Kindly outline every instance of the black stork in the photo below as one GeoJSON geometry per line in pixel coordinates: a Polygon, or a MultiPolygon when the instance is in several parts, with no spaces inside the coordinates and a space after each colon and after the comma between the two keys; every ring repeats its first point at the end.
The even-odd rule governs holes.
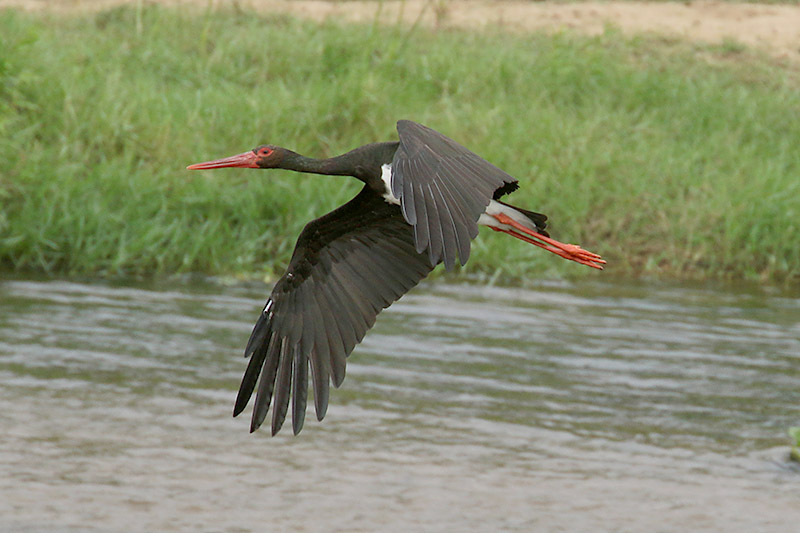
{"type": "Polygon", "coordinates": [[[545,229],[547,216],[512,206],[498,199],[518,189],[518,180],[447,137],[421,124],[403,119],[397,123],[399,141],[368,144],[327,160],[309,158],[279,146],[263,145],[243,154],[188,166],[192,170],[233,167],[294,170],[308,173],[352,176],[364,182],[364,188],[349,202],[308,224],[300,234],[287,270],[275,285],[246,345],[245,356],[250,358],[235,402],[234,417],[243,411],[258,383],[250,431],[256,431],[265,419],[273,396],[272,435],[281,429],[292,397],[292,423],[295,436],[303,427],[307,400],[309,362],[317,420],[322,420],[327,411],[330,381],[338,388],[344,379],[346,358],[373,325],[378,314],[415,286],[441,261],[449,271],[458,260],[463,266],[469,258],[471,241],[477,236],[479,224],[508,234],[567,259],[601,270],[605,262],[596,254],[551,239],[545,229]]]}

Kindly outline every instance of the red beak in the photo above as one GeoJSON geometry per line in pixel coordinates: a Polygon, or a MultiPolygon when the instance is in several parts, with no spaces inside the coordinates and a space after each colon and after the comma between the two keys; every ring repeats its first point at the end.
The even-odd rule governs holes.
{"type": "Polygon", "coordinates": [[[230,167],[253,168],[259,168],[257,162],[259,157],[252,151],[251,151],[229,157],[190,165],[186,167],[189,170],[197,170],[223,168],[230,167]]]}

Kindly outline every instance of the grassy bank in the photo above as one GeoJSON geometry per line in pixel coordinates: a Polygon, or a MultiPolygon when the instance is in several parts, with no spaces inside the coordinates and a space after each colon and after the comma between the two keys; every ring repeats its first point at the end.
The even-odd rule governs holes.
{"type": "MultiPolygon", "coordinates": [[[[410,27],[319,25],[274,15],[231,11],[193,11],[123,8],[71,17],[0,12],[0,268],[6,270],[118,276],[194,272],[217,274],[275,273],[285,265],[302,225],[353,196],[360,186],[355,180],[250,171],[186,172],[188,163],[241,152],[265,141],[317,156],[330,156],[367,142],[395,138],[394,120],[410,117],[450,135],[519,178],[523,185],[513,202],[550,214],[554,236],[605,255],[611,273],[714,278],[797,279],[800,263],[800,85],[795,72],[770,65],[737,46],[697,49],[684,44],[625,38],[612,30],[600,37],[512,35],[502,32],[436,32],[410,27]]],[[[595,274],[511,239],[486,231],[479,238],[466,271],[512,278],[595,274]]]]}

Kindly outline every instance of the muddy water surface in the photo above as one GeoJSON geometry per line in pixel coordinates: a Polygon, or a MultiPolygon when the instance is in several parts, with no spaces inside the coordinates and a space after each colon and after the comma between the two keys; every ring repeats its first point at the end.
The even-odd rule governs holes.
{"type": "Polygon", "coordinates": [[[231,407],[245,362],[240,353],[269,288],[263,286],[82,284],[73,282],[12,280],[0,283],[0,531],[54,532],[247,531],[794,531],[800,523],[800,472],[787,461],[787,427],[800,425],[800,296],[725,288],[549,282],[528,290],[426,283],[386,311],[349,360],[344,386],[331,394],[331,408],[322,424],[310,412],[303,433],[270,438],[267,431],[248,434],[248,420],[230,418],[231,407]]]}

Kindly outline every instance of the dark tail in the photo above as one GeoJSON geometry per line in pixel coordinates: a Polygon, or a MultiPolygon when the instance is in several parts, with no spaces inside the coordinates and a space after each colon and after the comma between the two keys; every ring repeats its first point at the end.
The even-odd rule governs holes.
{"type": "Polygon", "coordinates": [[[549,233],[544,229],[548,226],[546,222],[548,218],[546,215],[536,212],[523,209],[501,201],[497,202],[516,210],[528,217],[536,227],[536,231],[544,236],[549,237],[549,233]]]}

